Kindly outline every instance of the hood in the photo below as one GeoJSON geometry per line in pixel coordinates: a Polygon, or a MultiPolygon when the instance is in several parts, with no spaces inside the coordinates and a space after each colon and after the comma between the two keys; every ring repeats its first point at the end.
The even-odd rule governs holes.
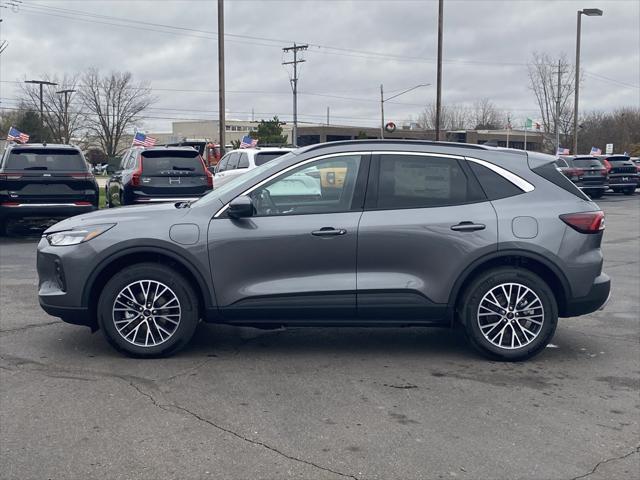
{"type": "Polygon", "coordinates": [[[161,203],[163,204],[141,205],[137,205],[98,210],[66,219],[51,226],[44,232],[45,234],[75,228],[84,225],[91,225],[111,223],[119,224],[126,223],[139,223],[161,217],[163,222],[165,222],[169,225],[178,219],[182,218],[188,214],[190,210],[189,208],[176,208],[174,203],[161,203]]]}

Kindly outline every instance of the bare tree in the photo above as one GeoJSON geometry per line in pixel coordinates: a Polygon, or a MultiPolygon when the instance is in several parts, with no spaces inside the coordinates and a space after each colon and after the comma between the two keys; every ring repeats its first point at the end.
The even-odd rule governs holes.
{"type": "Polygon", "coordinates": [[[134,83],[131,73],[127,72],[114,72],[102,77],[97,69],[91,68],[82,76],[82,85],[79,96],[82,102],[86,117],[86,124],[89,134],[95,136],[103,150],[109,158],[115,157],[121,149],[120,142],[125,131],[141,119],[144,111],[156,101],[152,94],[149,84],[144,82],[134,83]]]}
{"type": "Polygon", "coordinates": [[[578,151],[583,152],[589,152],[592,146],[605,150],[606,144],[610,143],[614,145],[614,153],[628,152],[632,154],[638,151],[640,144],[640,108],[632,108],[628,107],[619,109],[609,113],[598,111],[587,113],[580,121],[580,129],[578,151]]]}
{"type": "MultiPolygon", "coordinates": [[[[78,75],[66,75],[61,79],[44,74],[40,76],[43,80],[55,83],[59,86],[44,86],[43,91],[43,110],[42,123],[47,130],[51,141],[61,143],[69,142],[71,138],[82,128],[82,117],[77,108],[73,108],[72,103],[74,99],[78,81],[78,75]],[[57,93],[66,90],[68,93],[57,93]]],[[[21,102],[29,108],[35,111],[40,111],[40,89],[38,85],[26,83],[22,83],[21,87],[22,91],[21,102]]]]}
{"type": "MultiPolygon", "coordinates": [[[[442,105],[440,120],[441,129],[448,130],[458,130],[467,128],[469,121],[469,111],[464,105],[442,105]]],[[[418,117],[418,123],[420,127],[429,130],[435,129],[436,106],[433,103],[428,105],[418,117]]]]}
{"type": "Polygon", "coordinates": [[[561,143],[566,145],[572,133],[573,109],[573,97],[575,89],[575,68],[567,59],[564,53],[558,61],[553,61],[548,54],[533,52],[532,60],[528,67],[530,87],[534,94],[540,111],[540,116],[545,134],[545,149],[552,150],[555,142],[555,132],[557,127],[560,133],[561,143]],[[560,69],[560,88],[558,88],[558,69],[560,69]],[[556,103],[559,99],[559,114],[558,116],[556,103]]]}
{"type": "Polygon", "coordinates": [[[503,128],[506,124],[506,120],[503,115],[488,98],[482,98],[474,103],[469,115],[470,119],[469,124],[475,129],[486,129],[486,130],[503,128]]]}

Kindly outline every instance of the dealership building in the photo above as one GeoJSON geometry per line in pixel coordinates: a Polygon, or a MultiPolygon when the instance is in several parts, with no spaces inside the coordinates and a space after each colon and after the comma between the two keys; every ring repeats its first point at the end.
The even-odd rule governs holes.
{"type": "MultiPolygon", "coordinates": [[[[532,151],[540,151],[542,147],[543,133],[537,131],[511,130],[452,130],[441,133],[441,139],[446,141],[477,144],[483,144],[520,149],[525,149],[524,141],[526,136],[526,149],[532,151]]],[[[298,145],[303,146],[319,143],[363,138],[370,139],[381,139],[381,128],[319,124],[303,124],[298,126],[298,145]]],[[[187,121],[173,122],[171,134],[158,134],[165,142],[175,142],[185,139],[202,139],[218,143],[219,121],[187,121]]],[[[414,125],[399,126],[394,132],[384,132],[384,139],[435,140],[435,131],[418,128],[414,125]]],[[[226,120],[226,142],[228,146],[233,141],[241,140],[245,135],[249,135],[258,128],[259,121],[226,120]]],[[[287,136],[287,143],[292,144],[292,123],[282,123],[283,135],[287,136]]]]}

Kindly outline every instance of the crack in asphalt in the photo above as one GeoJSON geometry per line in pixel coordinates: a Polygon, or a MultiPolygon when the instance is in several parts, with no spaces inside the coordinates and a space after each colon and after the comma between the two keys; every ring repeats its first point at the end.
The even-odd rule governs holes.
{"type": "Polygon", "coordinates": [[[129,385],[142,395],[150,400],[154,406],[163,410],[169,411],[173,408],[181,411],[196,419],[200,422],[205,423],[223,432],[231,435],[243,441],[266,449],[290,460],[308,465],[323,471],[331,473],[335,475],[356,480],[360,480],[358,477],[331,469],[310,461],[299,458],[288,454],[264,442],[246,437],[234,431],[219,425],[186,408],[174,403],[170,404],[159,403],[151,394],[143,390],[132,381],[128,381],[129,385]]]}
{"type": "Polygon", "coordinates": [[[60,320],[55,320],[57,321],[52,321],[44,323],[34,324],[30,324],[20,327],[13,328],[7,329],[0,329],[0,334],[8,333],[12,333],[16,332],[23,331],[35,328],[39,328],[64,323],[60,320]]]}
{"type": "Polygon", "coordinates": [[[640,446],[638,446],[633,450],[623,455],[606,459],[599,462],[595,465],[591,471],[577,477],[574,477],[570,480],[577,480],[585,478],[595,473],[596,471],[601,465],[626,458],[632,455],[640,452],[640,446]]]}

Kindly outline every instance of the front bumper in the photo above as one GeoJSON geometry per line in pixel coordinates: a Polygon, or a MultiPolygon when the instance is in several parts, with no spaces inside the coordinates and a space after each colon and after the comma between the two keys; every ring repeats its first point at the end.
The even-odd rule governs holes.
{"type": "Polygon", "coordinates": [[[601,273],[594,281],[587,295],[580,297],[569,299],[567,302],[566,308],[562,316],[569,317],[584,315],[602,309],[609,300],[611,292],[611,281],[608,275],[601,273]]]}
{"type": "Polygon", "coordinates": [[[93,330],[97,329],[97,324],[87,305],[83,305],[82,298],[83,288],[87,280],[87,269],[83,268],[96,253],[88,242],[80,245],[54,247],[49,245],[47,240],[43,238],[38,246],[36,263],[38,275],[38,289],[39,303],[42,309],[50,315],[57,317],[68,323],[89,326],[93,330]]]}

